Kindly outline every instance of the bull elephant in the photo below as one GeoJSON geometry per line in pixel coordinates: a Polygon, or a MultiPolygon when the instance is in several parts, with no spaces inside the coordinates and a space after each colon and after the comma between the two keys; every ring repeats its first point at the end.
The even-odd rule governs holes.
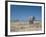
{"type": "Polygon", "coordinates": [[[34,15],[33,17],[32,15],[29,19],[29,24],[33,24],[35,19],[34,15]]]}

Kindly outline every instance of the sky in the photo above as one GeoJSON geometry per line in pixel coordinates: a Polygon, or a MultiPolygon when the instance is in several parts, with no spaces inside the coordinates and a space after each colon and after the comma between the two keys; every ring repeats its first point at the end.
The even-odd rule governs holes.
{"type": "Polygon", "coordinates": [[[23,20],[27,20],[28,18],[27,17],[31,16],[35,16],[36,19],[41,20],[41,6],[30,6],[18,5],[11,5],[10,8],[10,14],[11,12],[10,16],[11,20],[17,20],[15,19],[23,20]]]}

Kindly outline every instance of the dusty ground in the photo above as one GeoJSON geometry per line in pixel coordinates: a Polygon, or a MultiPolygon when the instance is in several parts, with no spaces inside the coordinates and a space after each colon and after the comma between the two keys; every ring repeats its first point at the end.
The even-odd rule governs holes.
{"type": "Polygon", "coordinates": [[[11,23],[10,28],[11,28],[11,32],[18,32],[29,31],[36,31],[41,30],[42,26],[39,22],[39,25],[38,23],[32,24],[24,24],[17,22],[13,22],[15,23],[11,23]]]}

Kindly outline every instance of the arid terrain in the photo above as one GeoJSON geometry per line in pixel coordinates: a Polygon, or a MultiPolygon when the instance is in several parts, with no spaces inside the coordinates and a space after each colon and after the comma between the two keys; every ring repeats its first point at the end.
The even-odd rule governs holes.
{"type": "Polygon", "coordinates": [[[9,30],[12,32],[18,32],[29,31],[37,31],[41,30],[42,26],[40,23],[29,24],[27,21],[27,23],[19,22],[12,22],[10,26],[11,29],[9,30]]]}

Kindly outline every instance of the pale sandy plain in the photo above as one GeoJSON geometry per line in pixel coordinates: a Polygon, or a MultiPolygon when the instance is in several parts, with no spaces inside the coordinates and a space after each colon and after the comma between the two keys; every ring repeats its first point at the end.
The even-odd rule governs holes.
{"type": "Polygon", "coordinates": [[[42,30],[42,24],[40,23],[29,24],[29,22],[24,23],[26,22],[11,22],[10,27],[10,31],[13,32],[20,32],[31,31],[37,31],[42,30]]]}

